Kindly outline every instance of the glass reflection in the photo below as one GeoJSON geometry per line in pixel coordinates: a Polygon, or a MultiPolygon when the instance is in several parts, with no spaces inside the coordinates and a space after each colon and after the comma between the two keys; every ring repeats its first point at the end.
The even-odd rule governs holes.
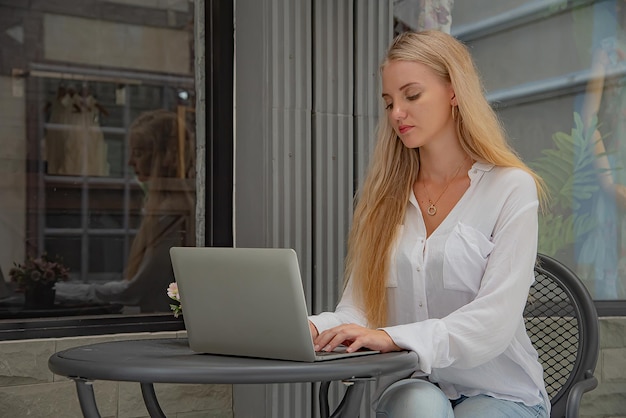
{"type": "MultiPolygon", "coordinates": [[[[193,245],[195,195],[194,160],[195,95],[194,90],[193,4],[187,0],[130,2],[123,0],[103,0],[90,3],[89,10],[78,9],[70,1],[0,5],[0,105],[3,110],[0,114],[0,224],[0,319],[145,311],[169,312],[165,295],[172,267],[163,265],[162,272],[151,277],[155,290],[145,290],[143,298],[154,299],[154,306],[140,301],[141,297],[97,298],[67,298],[59,289],[55,306],[50,309],[24,309],[24,293],[10,281],[9,272],[13,265],[43,254],[61,257],[70,269],[70,280],[62,285],[132,287],[133,278],[150,269],[142,264],[165,245],[193,245]],[[170,124],[161,136],[171,138],[177,148],[166,147],[168,154],[160,160],[161,167],[186,166],[174,176],[163,172],[137,177],[131,160],[133,133],[149,129],[138,121],[145,114],[159,115],[170,124]]],[[[161,147],[152,156],[160,155],[161,147]]]]}
{"type": "Polygon", "coordinates": [[[138,307],[141,313],[164,312],[169,310],[169,298],[164,290],[174,279],[169,256],[169,248],[176,246],[194,246],[194,206],[195,148],[189,130],[181,125],[185,122],[176,113],[164,110],[156,110],[143,113],[131,125],[129,135],[130,150],[128,164],[133,170],[145,193],[141,223],[133,240],[122,280],[115,280],[104,283],[85,283],[59,282],[56,286],[56,298],[62,304],[85,303],[113,303],[138,307]]]}
{"type": "Polygon", "coordinates": [[[435,29],[449,33],[451,28],[452,20],[452,11],[455,0],[394,0],[393,6],[394,26],[394,32],[397,34],[407,31],[411,31],[431,29],[435,29]]]}
{"type": "Polygon", "coordinates": [[[577,109],[581,114],[585,129],[585,136],[590,146],[586,148],[594,159],[594,168],[597,186],[589,199],[579,199],[578,216],[588,216],[594,223],[594,227],[587,230],[577,229],[576,246],[576,257],[579,272],[589,282],[588,287],[597,300],[626,299],[626,193],[626,90],[624,85],[626,64],[626,34],[624,30],[626,7],[623,0],[613,0],[595,3],[587,20],[591,29],[590,39],[592,55],[591,66],[591,77],[580,99],[577,109]]]}
{"type": "Polygon", "coordinates": [[[494,96],[501,100],[497,105],[511,139],[531,166],[544,177],[552,198],[546,211],[540,214],[539,251],[557,258],[573,269],[582,278],[593,297],[598,300],[626,300],[626,91],[624,87],[626,72],[626,2],[622,0],[604,0],[581,6],[547,4],[542,9],[537,2],[510,2],[482,1],[481,5],[445,0],[394,0],[394,33],[410,30],[437,29],[467,37],[487,86],[499,86],[494,96]],[[544,41],[546,46],[525,48],[534,41],[544,41]],[[505,102],[511,96],[511,105],[505,102]]]}

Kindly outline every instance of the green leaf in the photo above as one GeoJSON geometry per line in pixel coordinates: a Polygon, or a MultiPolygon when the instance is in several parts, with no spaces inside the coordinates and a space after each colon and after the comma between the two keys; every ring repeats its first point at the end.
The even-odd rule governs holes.
{"type": "Polygon", "coordinates": [[[575,112],[573,116],[574,120],[574,125],[570,133],[557,132],[552,135],[553,148],[543,149],[539,157],[528,164],[544,180],[549,196],[549,212],[540,214],[539,219],[539,250],[549,255],[554,255],[560,250],[574,243],[577,236],[587,233],[596,226],[596,220],[586,214],[579,214],[578,210],[599,191],[600,187],[598,181],[599,176],[606,175],[607,170],[596,167],[595,162],[598,157],[594,152],[593,135],[598,126],[596,117],[592,120],[586,130],[581,115],[575,112]]]}

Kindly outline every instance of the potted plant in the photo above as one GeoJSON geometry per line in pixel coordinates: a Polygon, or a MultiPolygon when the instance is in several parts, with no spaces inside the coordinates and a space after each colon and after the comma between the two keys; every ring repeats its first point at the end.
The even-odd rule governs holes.
{"type": "Polygon", "coordinates": [[[12,282],[16,283],[17,289],[24,292],[26,309],[45,309],[50,308],[54,305],[55,291],[54,286],[57,281],[68,279],[69,269],[64,266],[60,258],[51,259],[46,253],[37,258],[28,257],[24,264],[14,263],[14,267],[9,272],[9,277],[12,282]]]}

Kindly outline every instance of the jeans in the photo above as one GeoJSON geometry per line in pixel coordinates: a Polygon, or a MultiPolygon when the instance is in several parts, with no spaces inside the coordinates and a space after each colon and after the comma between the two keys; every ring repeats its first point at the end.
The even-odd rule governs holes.
{"type": "Polygon", "coordinates": [[[414,418],[418,417],[435,418],[549,418],[543,403],[533,406],[527,406],[522,403],[494,398],[486,395],[480,395],[469,397],[462,397],[456,400],[449,400],[445,394],[435,385],[425,380],[417,379],[405,379],[394,383],[385,390],[381,396],[377,406],[376,413],[376,418],[414,418]]]}

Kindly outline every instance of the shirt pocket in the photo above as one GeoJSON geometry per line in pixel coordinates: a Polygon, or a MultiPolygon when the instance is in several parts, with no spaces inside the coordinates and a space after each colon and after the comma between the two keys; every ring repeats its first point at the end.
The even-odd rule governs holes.
{"type": "Polygon", "coordinates": [[[443,265],[443,286],[447,289],[477,294],[484,274],[488,258],[493,249],[494,245],[489,239],[479,231],[462,223],[458,223],[450,235],[445,244],[443,265]]]}
{"type": "Polygon", "coordinates": [[[400,247],[401,240],[403,239],[404,225],[402,224],[397,226],[396,230],[395,239],[392,245],[390,253],[389,273],[387,278],[386,287],[394,288],[398,287],[398,268],[399,258],[401,255],[399,251],[400,247]]]}

